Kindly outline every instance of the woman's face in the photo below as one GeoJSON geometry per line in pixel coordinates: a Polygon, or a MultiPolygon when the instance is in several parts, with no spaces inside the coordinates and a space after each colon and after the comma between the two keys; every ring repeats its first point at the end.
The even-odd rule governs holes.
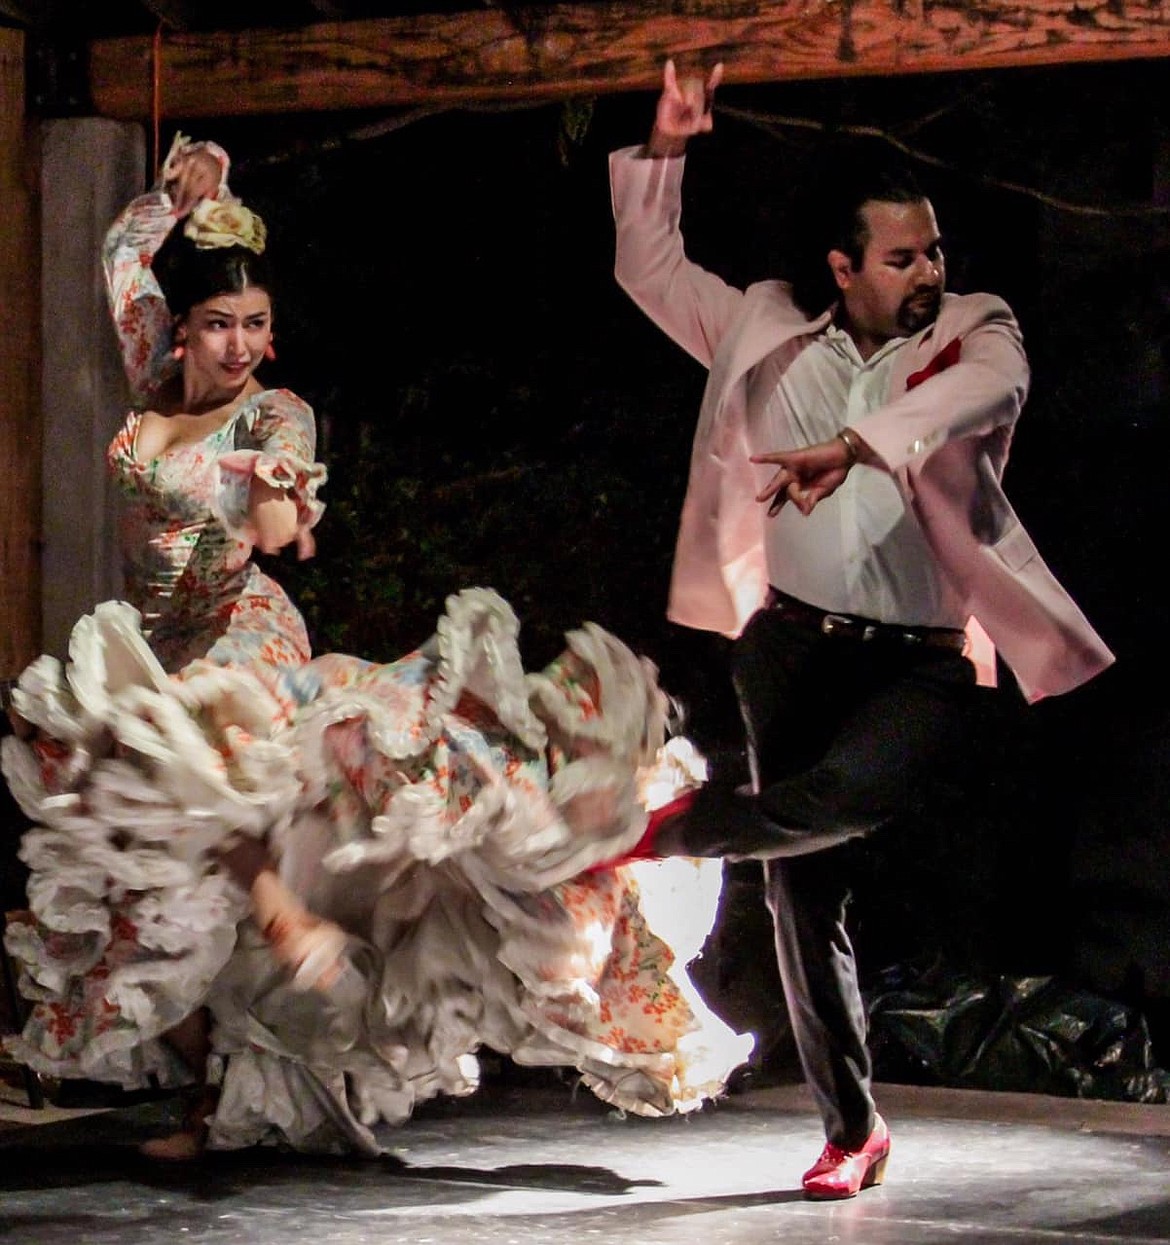
{"type": "Polygon", "coordinates": [[[270,295],[261,287],[250,287],[242,291],[218,295],[193,306],[176,333],[176,341],[185,344],[184,379],[195,379],[213,390],[232,390],[244,384],[261,361],[272,338],[272,309],[270,295]]]}

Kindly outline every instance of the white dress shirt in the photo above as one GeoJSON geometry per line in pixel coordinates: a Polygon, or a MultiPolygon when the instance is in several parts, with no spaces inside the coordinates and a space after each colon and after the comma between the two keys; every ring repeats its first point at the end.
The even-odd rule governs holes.
{"type": "MultiPolygon", "coordinates": [[[[805,518],[791,502],[767,520],[765,550],[770,583],[781,591],[820,608],[902,625],[963,627],[966,616],[956,595],[943,577],[932,552],[893,478],[880,468],[856,464],[841,487],[805,518]]],[[[885,403],[895,353],[914,339],[893,338],[867,360],[862,360],[851,337],[833,325],[809,344],[796,340],[765,358],[749,376],[750,443],[753,453],[800,447],[830,440],[846,425],[857,428],[865,415],[885,403]]]]}

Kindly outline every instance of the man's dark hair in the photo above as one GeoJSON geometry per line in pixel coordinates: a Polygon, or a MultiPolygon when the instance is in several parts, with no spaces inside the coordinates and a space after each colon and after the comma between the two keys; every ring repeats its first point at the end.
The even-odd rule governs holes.
{"type": "Polygon", "coordinates": [[[869,233],[861,209],[869,200],[901,204],[922,202],[927,197],[908,165],[887,146],[875,140],[838,140],[819,152],[795,202],[792,236],[794,247],[790,270],[794,298],[801,310],[811,317],[821,315],[835,300],[839,293],[825,258],[832,249],[843,251],[855,267],[860,267],[869,233]]]}
{"type": "Polygon", "coordinates": [[[184,221],[179,221],[170,231],[153,258],[151,266],[169,310],[176,317],[184,317],[193,306],[219,295],[238,293],[252,287],[260,287],[273,294],[271,267],[266,253],[260,255],[241,245],[200,249],[184,234],[184,221]]]}

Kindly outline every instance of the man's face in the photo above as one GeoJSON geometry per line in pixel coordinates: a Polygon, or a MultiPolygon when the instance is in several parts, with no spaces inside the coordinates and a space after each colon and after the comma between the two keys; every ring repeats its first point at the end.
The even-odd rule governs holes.
{"type": "Polygon", "coordinates": [[[868,237],[860,267],[855,268],[847,255],[834,249],[828,256],[842,298],[845,322],[864,357],[892,338],[908,336],[931,324],[938,314],[945,283],[945,264],[934,210],[928,199],[906,204],[872,200],[865,203],[860,212],[867,225],[868,237]]]}

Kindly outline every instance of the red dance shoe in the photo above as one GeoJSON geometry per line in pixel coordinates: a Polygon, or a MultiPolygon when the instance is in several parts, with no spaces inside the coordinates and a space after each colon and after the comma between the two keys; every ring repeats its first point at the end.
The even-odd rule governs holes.
{"type": "Polygon", "coordinates": [[[638,860],[656,860],[679,854],[673,851],[657,850],[656,843],[665,825],[672,824],[677,815],[685,814],[695,801],[696,790],[688,790],[674,800],[650,813],[645,831],[637,843],[623,855],[591,865],[585,872],[590,873],[606,870],[638,860]]]}
{"type": "Polygon", "coordinates": [[[831,1143],[826,1144],[816,1164],[803,1175],[802,1184],[807,1197],[814,1200],[835,1200],[851,1198],[861,1190],[882,1183],[891,1146],[889,1132],[884,1120],[878,1115],[872,1132],[860,1148],[852,1151],[842,1149],[831,1143]]]}

